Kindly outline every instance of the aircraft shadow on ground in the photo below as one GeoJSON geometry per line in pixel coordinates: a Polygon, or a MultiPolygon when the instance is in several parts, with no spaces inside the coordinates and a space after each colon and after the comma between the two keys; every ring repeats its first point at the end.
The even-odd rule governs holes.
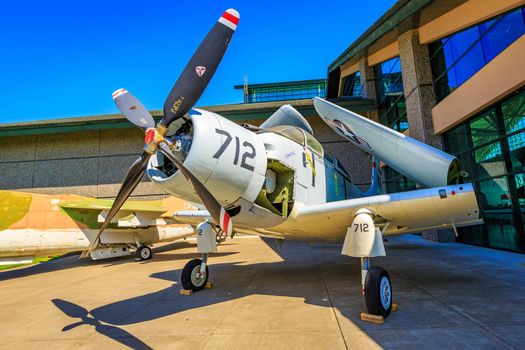
{"type": "MultiPolygon", "coordinates": [[[[324,244],[317,249],[309,249],[305,255],[305,249],[295,249],[293,242],[287,243],[283,250],[274,241],[264,240],[268,245],[282,257],[283,261],[266,263],[248,264],[242,261],[214,264],[213,255],[210,262],[211,280],[216,282],[213,288],[202,291],[188,297],[179,294],[181,270],[170,270],[152,274],[151,277],[174,282],[170,287],[150,293],[104,305],[89,311],[68,301],[56,299],[52,301],[66,315],[81,320],[63,328],[63,332],[82,324],[94,325],[96,331],[131,348],[149,348],[146,343],[118,327],[146,322],[173,315],[189,310],[231,301],[253,295],[267,295],[283,297],[303,298],[305,303],[324,307],[337,307],[342,315],[356,324],[366,332],[369,327],[358,322],[360,312],[365,310],[364,301],[360,295],[359,274],[359,259],[349,259],[338,254],[339,244],[324,244]],[[332,304],[329,296],[335,290],[328,291],[324,273],[340,273],[340,271],[348,271],[334,279],[332,274],[332,281],[339,279],[344,288],[336,286],[335,293],[350,293],[352,297],[345,302],[332,304]],[[323,269],[330,270],[330,266],[339,265],[339,270],[321,271],[320,264],[315,254],[322,254],[323,269]],[[315,291],[308,288],[300,288],[297,283],[306,283],[314,286],[315,291]],[[328,298],[320,297],[325,292],[328,298]],[[125,315],[122,310],[128,310],[125,315]]],[[[408,264],[402,264],[383,260],[385,267],[395,267],[393,272],[398,276],[407,273],[413,268],[408,264]]],[[[447,280],[433,280],[432,272],[427,272],[429,285],[441,285],[446,288],[447,283],[458,283],[454,276],[447,280]]],[[[401,244],[399,253],[403,255],[405,250],[411,248],[433,249],[401,244]]],[[[196,254],[182,254],[189,259],[196,254]]],[[[236,254],[236,251],[224,254],[236,254]]]]}
{"type": "MultiPolygon", "coordinates": [[[[213,254],[210,268],[212,280],[218,283],[211,289],[207,289],[188,297],[178,293],[181,288],[179,283],[181,270],[170,270],[152,274],[151,277],[166,280],[174,283],[170,287],[154,292],[104,305],[89,311],[84,308],[69,301],[58,299],[51,300],[55,306],[68,316],[77,320],[69,326],[64,327],[63,332],[85,324],[94,326],[96,331],[131,348],[150,348],[144,342],[118,327],[150,321],[194,309],[234,300],[255,294],[288,297],[303,297],[305,303],[328,307],[332,307],[327,299],[320,299],[317,294],[324,291],[322,285],[315,295],[302,290],[295,285],[294,281],[303,280],[312,281],[320,277],[311,271],[318,271],[317,262],[303,263],[310,257],[304,256],[304,250],[290,249],[281,249],[277,247],[272,247],[284,260],[279,262],[251,264],[241,261],[230,263],[213,264],[213,257],[223,255],[236,254],[236,252],[213,254]],[[256,273],[258,281],[255,286],[250,281],[254,280],[256,273]],[[155,303],[162,303],[161,307],[155,307],[155,303]],[[127,310],[125,316],[122,310],[127,310]],[[302,263],[296,265],[295,261],[302,263]]],[[[197,256],[194,254],[181,254],[185,258],[190,259],[197,256]]],[[[348,318],[349,309],[342,313],[348,318]]],[[[349,268],[357,269],[357,265],[349,268]]],[[[154,258],[158,259],[161,255],[154,258]]]]}
{"type": "MultiPolygon", "coordinates": [[[[162,254],[156,255],[151,261],[137,262],[134,261],[134,255],[120,257],[94,261],[89,258],[83,259],[79,259],[80,252],[75,253],[69,253],[57,259],[42,263],[40,263],[17,269],[7,270],[0,272],[0,281],[25,277],[38,274],[63,270],[76,267],[96,265],[105,266],[112,266],[130,263],[149,263],[159,261],[189,259],[196,256],[195,254],[179,254],[175,253],[169,254],[162,254]]],[[[162,253],[179,249],[187,248],[196,246],[196,244],[185,241],[179,241],[161,246],[153,249],[153,253],[162,253]]]]}
{"type": "Polygon", "coordinates": [[[95,327],[96,332],[111,338],[120,343],[133,349],[152,349],[151,347],[121,328],[106,324],[102,324],[100,320],[93,316],[84,308],[64,300],[58,299],[53,299],[52,301],[55,306],[68,316],[80,320],[64,327],[61,331],[66,332],[82,325],[89,325],[95,327]]]}

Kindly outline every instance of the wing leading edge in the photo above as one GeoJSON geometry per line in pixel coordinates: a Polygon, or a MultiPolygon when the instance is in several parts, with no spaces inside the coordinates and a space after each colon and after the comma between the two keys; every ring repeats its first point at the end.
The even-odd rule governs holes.
{"type": "Polygon", "coordinates": [[[433,229],[442,229],[483,223],[479,215],[479,208],[472,184],[462,184],[384,195],[380,195],[302,207],[298,212],[296,218],[298,224],[306,228],[313,233],[319,234],[320,238],[336,238],[333,232],[338,232],[342,239],[347,228],[352,222],[356,211],[362,207],[372,211],[376,225],[385,224],[383,234],[388,235],[410,233],[433,229]]]}

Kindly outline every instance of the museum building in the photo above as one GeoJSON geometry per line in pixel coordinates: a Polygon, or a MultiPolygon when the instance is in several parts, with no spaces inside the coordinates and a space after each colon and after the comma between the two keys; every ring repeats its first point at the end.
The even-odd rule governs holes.
{"type": "MultiPolygon", "coordinates": [[[[328,66],[327,98],[355,98],[364,97],[376,101],[377,110],[373,118],[385,125],[442,149],[458,157],[469,176],[464,180],[474,183],[485,224],[459,229],[459,241],[517,251],[525,251],[525,35],[525,1],[501,0],[434,1],[428,0],[400,0],[328,66]]],[[[385,166],[386,187],[388,192],[393,192],[414,189],[416,184],[385,166]]]]}
{"type": "MultiPolygon", "coordinates": [[[[525,1],[505,0],[492,1],[486,0],[400,0],[380,18],[328,66],[327,78],[303,81],[240,85],[233,87],[243,91],[245,103],[203,107],[236,122],[259,125],[284,103],[289,103],[300,111],[312,125],[315,136],[322,144],[326,153],[334,153],[343,167],[350,171],[354,184],[367,188],[370,180],[370,163],[364,153],[329,129],[316,114],[311,97],[316,96],[326,97],[339,105],[455,155],[459,158],[468,175],[465,181],[474,182],[485,225],[458,229],[458,241],[509,250],[525,252],[525,153],[525,1]]],[[[45,193],[73,193],[104,198],[115,197],[127,170],[143,147],[143,133],[119,114],[5,124],[0,124],[0,188],[45,193]]],[[[386,166],[383,170],[385,190],[389,192],[405,191],[417,188],[413,182],[386,166]]],[[[157,198],[165,195],[145,177],[132,196],[146,198],[157,198]]],[[[438,240],[450,239],[453,234],[449,232],[438,232],[438,240]]],[[[151,111],[156,121],[162,117],[162,111],[151,111]]]]}

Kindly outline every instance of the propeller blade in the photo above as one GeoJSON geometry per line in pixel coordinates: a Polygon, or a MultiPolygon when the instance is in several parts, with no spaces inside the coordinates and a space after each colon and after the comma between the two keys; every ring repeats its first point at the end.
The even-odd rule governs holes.
{"type": "Polygon", "coordinates": [[[143,154],[133,163],[128,172],[116,197],[96,237],[92,242],[88,250],[88,253],[95,247],[97,246],[102,233],[109,225],[111,221],[139,183],[147,166],[148,161],[152,154],[143,151],[143,154]]]}
{"type": "Polygon", "coordinates": [[[115,91],[112,95],[113,100],[122,114],[132,123],[137,126],[146,130],[146,129],[155,127],[155,123],[153,118],[151,115],[141,103],[141,102],[130,93],[126,90],[121,88],[115,91]]]}
{"type": "Polygon", "coordinates": [[[54,305],[58,308],[65,314],[70,317],[75,318],[84,318],[88,316],[88,311],[84,308],[82,307],[67,301],[60,299],[53,299],[52,301],[54,305]]]}
{"type": "Polygon", "coordinates": [[[63,327],[62,332],[66,332],[75,328],[82,325],[85,325],[86,323],[82,321],[80,321],[63,327]]]}
{"type": "Polygon", "coordinates": [[[228,236],[231,236],[232,230],[232,221],[229,215],[226,211],[207,189],[190,171],[179,162],[171,151],[169,147],[165,142],[159,143],[159,148],[162,152],[165,155],[174,163],[181,172],[192,185],[195,191],[215,221],[228,236]]]}
{"type": "Polygon", "coordinates": [[[233,9],[227,9],[223,14],[204,39],[193,55],[170,92],[164,104],[164,118],[158,123],[166,128],[175,120],[183,116],[195,105],[214,74],[221,60],[224,55],[236,28],[240,17],[239,13],[233,9]]]}

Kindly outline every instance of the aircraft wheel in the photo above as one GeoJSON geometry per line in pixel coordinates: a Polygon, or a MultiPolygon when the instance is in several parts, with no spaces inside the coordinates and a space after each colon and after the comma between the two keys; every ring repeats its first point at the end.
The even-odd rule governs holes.
{"type": "Polygon", "coordinates": [[[204,275],[200,276],[200,269],[202,261],[201,259],[193,259],[188,262],[182,270],[181,281],[183,288],[188,290],[197,291],[204,289],[207,282],[209,273],[208,266],[206,267],[204,275]]]}
{"type": "Polygon", "coordinates": [[[136,252],[136,256],[137,260],[142,261],[148,260],[152,258],[153,256],[153,254],[150,247],[146,246],[142,246],[138,248],[136,252]]]}
{"type": "Polygon", "coordinates": [[[365,284],[365,302],[368,313],[382,316],[386,318],[391,313],[392,303],[392,285],[388,274],[386,270],[380,267],[375,266],[370,268],[367,274],[365,284]]]}

